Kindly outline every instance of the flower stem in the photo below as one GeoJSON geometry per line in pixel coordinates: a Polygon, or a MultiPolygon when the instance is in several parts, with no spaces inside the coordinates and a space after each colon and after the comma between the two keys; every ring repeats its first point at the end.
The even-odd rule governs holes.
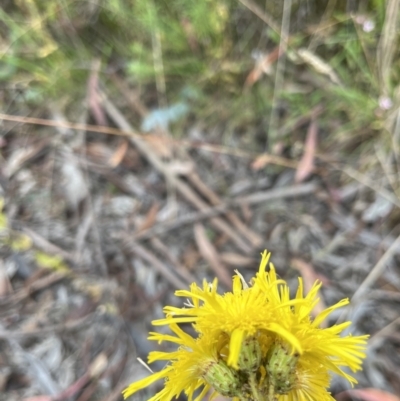
{"type": "Polygon", "coordinates": [[[251,373],[249,376],[249,382],[254,400],[255,401],[266,401],[263,394],[260,392],[258,387],[257,384],[256,374],[255,373],[251,373]]]}
{"type": "Polygon", "coordinates": [[[270,381],[268,388],[268,401],[274,401],[276,400],[275,393],[275,387],[273,383],[271,382],[270,381]]]}

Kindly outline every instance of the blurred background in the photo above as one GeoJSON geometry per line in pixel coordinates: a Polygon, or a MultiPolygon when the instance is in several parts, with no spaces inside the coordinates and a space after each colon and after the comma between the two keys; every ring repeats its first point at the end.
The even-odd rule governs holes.
{"type": "MultiPolygon", "coordinates": [[[[155,349],[169,350],[169,344],[156,345],[146,340],[153,319],[161,318],[163,305],[182,305],[182,300],[173,296],[175,290],[218,277],[221,292],[229,290],[235,268],[249,280],[257,270],[262,250],[268,249],[280,276],[295,290],[298,276],[302,276],[308,289],[316,279],[324,282],[317,311],[347,297],[352,300],[351,306],[331,315],[328,324],[351,319],[350,333],[371,335],[363,371],[356,374],[359,384],[350,393],[348,384],[335,376],[331,390],[336,400],[398,401],[400,393],[400,113],[399,0],[196,0],[1,0],[0,13],[0,400],[13,401],[117,401],[124,386],[149,374],[137,360],[155,349]]],[[[160,382],[131,398],[145,401],[162,387],[160,382]]],[[[154,363],[154,372],[163,367],[154,363]]]]}

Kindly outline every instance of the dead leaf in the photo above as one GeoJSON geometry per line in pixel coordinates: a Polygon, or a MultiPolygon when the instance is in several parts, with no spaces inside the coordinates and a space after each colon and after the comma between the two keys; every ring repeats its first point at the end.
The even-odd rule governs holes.
{"type": "Polygon", "coordinates": [[[393,394],[385,391],[373,388],[367,388],[365,389],[357,389],[347,390],[337,394],[335,398],[339,401],[345,401],[349,399],[353,400],[354,398],[358,398],[364,401],[400,401],[400,398],[393,394]]]}
{"type": "Polygon", "coordinates": [[[122,141],[118,147],[114,152],[108,161],[108,164],[113,168],[117,167],[125,157],[128,147],[128,141],[126,140],[122,140],[122,141]]]}
{"type": "Polygon", "coordinates": [[[264,153],[258,156],[257,156],[255,160],[251,163],[251,168],[256,171],[260,170],[269,164],[274,164],[286,167],[292,168],[296,168],[298,164],[294,161],[278,156],[273,155],[266,153],[264,153]]]}
{"type": "Polygon", "coordinates": [[[153,226],[156,221],[160,205],[157,203],[153,203],[153,204],[147,213],[144,219],[138,227],[135,233],[139,233],[153,226]]]}
{"type": "Polygon", "coordinates": [[[160,157],[166,159],[171,159],[173,154],[173,144],[171,140],[167,137],[164,135],[148,135],[143,138],[156,154],[160,157]]]}
{"type": "Polygon", "coordinates": [[[230,287],[232,282],[231,277],[227,270],[220,260],[218,253],[214,246],[208,238],[205,230],[204,226],[200,224],[196,224],[194,227],[194,232],[195,240],[200,252],[203,257],[210,265],[219,279],[228,287],[230,287]]]}
{"type": "Polygon", "coordinates": [[[304,153],[298,165],[295,177],[295,182],[300,183],[312,173],[314,169],[314,160],[317,142],[317,138],[318,128],[317,124],[313,119],[311,122],[308,130],[304,148],[304,153]]]}
{"type": "Polygon", "coordinates": [[[256,63],[253,69],[248,75],[244,84],[245,88],[251,87],[253,84],[259,80],[263,73],[270,74],[271,70],[271,65],[278,59],[281,54],[280,53],[280,46],[276,46],[274,50],[262,57],[257,58],[256,63]]]}

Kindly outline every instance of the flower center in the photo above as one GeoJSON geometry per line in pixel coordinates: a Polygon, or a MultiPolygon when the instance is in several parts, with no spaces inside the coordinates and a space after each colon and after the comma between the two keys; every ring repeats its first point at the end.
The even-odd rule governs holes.
{"type": "Polygon", "coordinates": [[[243,401],[252,399],[258,401],[275,401],[277,395],[282,395],[287,394],[296,386],[297,380],[297,376],[296,371],[299,358],[299,354],[290,352],[290,345],[279,339],[271,342],[267,351],[262,352],[262,336],[256,334],[245,338],[240,351],[238,362],[239,369],[228,366],[222,355],[218,361],[208,361],[202,367],[202,376],[214,389],[222,395],[228,397],[236,397],[243,401]]]}

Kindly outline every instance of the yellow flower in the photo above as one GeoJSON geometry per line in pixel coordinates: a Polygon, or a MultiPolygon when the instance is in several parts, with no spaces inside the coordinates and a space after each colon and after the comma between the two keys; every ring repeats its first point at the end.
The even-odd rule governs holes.
{"type": "Polygon", "coordinates": [[[131,384],[122,392],[125,399],[139,390],[162,378],[165,378],[165,385],[163,389],[148,401],[165,400],[170,400],[184,391],[191,401],[195,391],[200,387],[205,386],[200,396],[195,399],[199,400],[212,388],[203,378],[204,371],[210,363],[218,362],[218,343],[206,336],[201,336],[196,339],[187,334],[176,325],[171,323],[170,328],[177,336],[154,333],[150,333],[149,339],[158,341],[159,343],[163,341],[169,341],[177,344],[180,346],[177,351],[168,353],[155,351],[149,354],[149,363],[159,360],[163,360],[172,361],[163,370],[139,381],[131,384]]]}
{"type": "Polygon", "coordinates": [[[166,318],[152,322],[156,325],[168,325],[177,336],[152,333],[149,339],[161,341],[165,340],[175,342],[180,346],[177,351],[169,353],[155,352],[150,354],[149,361],[162,360],[172,361],[162,371],[129,386],[124,392],[125,398],[161,378],[165,379],[164,389],[150,399],[165,401],[177,396],[183,391],[192,399],[196,390],[203,388],[195,400],[199,400],[213,387],[214,392],[241,400],[272,401],[323,401],[333,400],[327,389],[330,383],[330,372],[341,375],[352,383],[356,383],[355,379],[342,369],[348,367],[354,372],[361,368],[367,336],[352,336],[340,337],[340,333],[352,323],[348,322],[325,329],[320,328],[320,324],[334,310],[349,303],[346,298],[322,312],[313,319],[310,314],[318,301],[317,294],[321,284],[317,281],[308,294],[303,296],[303,283],[301,277],[295,299],[290,299],[289,288],[283,280],[278,279],[272,262],[267,270],[270,254],[264,251],[259,270],[249,287],[239,273],[233,279],[233,290],[222,295],[217,293],[217,280],[210,283],[204,281],[202,287],[192,284],[189,291],[177,291],[175,295],[189,299],[184,308],[165,307],[166,318]],[[196,336],[192,337],[182,331],[178,325],[183,323],[192,323],[196,336]]]}

